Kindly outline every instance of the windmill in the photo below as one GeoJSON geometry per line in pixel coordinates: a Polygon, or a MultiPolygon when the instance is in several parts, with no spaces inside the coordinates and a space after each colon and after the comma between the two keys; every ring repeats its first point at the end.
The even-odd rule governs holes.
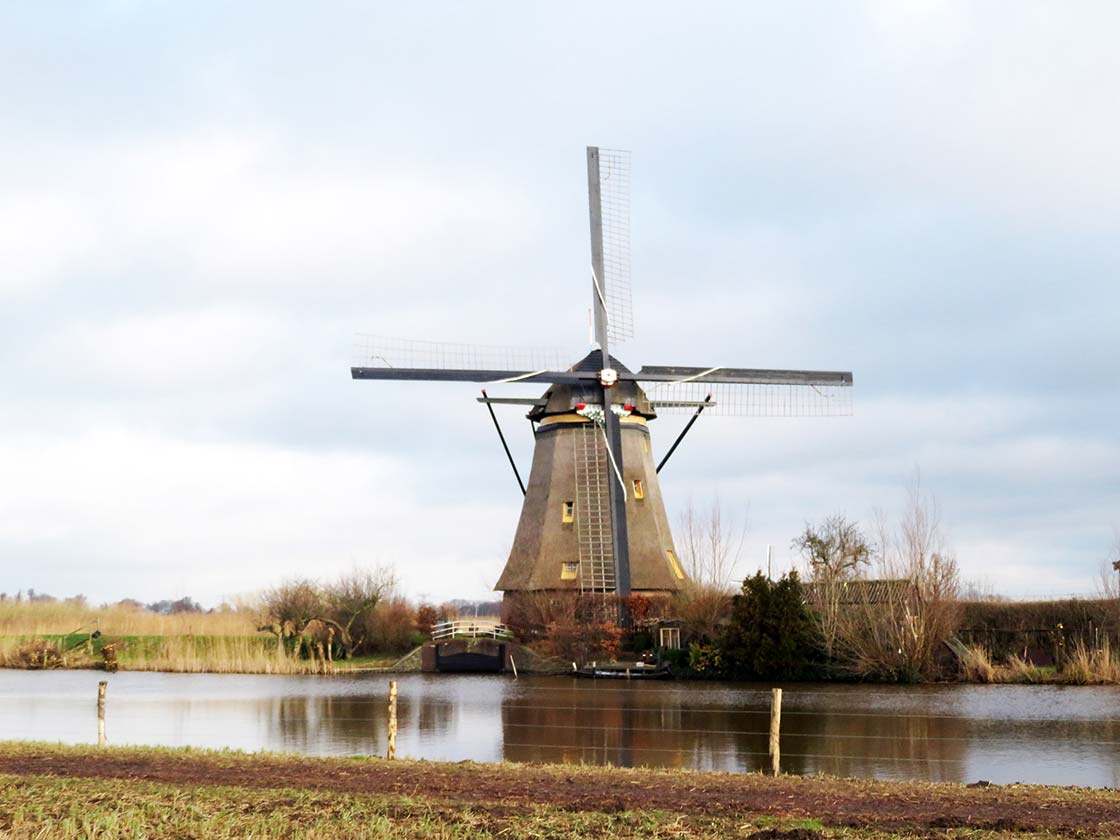
{"type": "Polygon", "coordinates": [[[657,475],[700,415],[791,416],[851,414],[852,373],[718,367],[644,366],[634,373],[610,354],[610,345],[633,336],[629,268],[629,153],[588,146],[587,160],[591,245],[591,289],[595,349],[577,363],[565,366],[560,353],[528,348],[507,348],[363,337],[351,378],[375,380],[467,381],[492,385],[548,383],[550,389],[537,398],[491,397],[484,388],[479,401],[486,404],[525,499],[510,557],[496,587],[508,600],[519,593],[556,590],[619,595],[669,593],[682,587],[686,575],[676,554],[657,475]],[[493,404],[527,405],[534,430],[534,454],[528,485],[523,484],[494,411],[493,404]],[[660,463],[654,466],[648,426],[661,412],[692,415],[660,463]]]}

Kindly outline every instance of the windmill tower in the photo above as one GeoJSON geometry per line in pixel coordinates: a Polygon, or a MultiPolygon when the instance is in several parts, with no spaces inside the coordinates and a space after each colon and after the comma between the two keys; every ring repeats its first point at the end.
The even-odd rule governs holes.
{"type": "Polygon", "coordinates": [[[682,587],[686,575],[676,554],[657,474],[700,415],[776,416],[826,416],[851,414],[852,373],[715,367],[644,366],[634,373],[610,354],[610,344],[632,337],[629,266],[629,154],[588,146],[587,159],[591,246],[591,285],[595,349],[577,363],[565,366],[558,353],[526,348],[516,349],[364,337],[351,372],[353,379],[467,381],[490,385],[548,383],[550,387],[541,397],[490,397],[484,388],[480,401],[486,403],[525,498],[511,554],[495,588],[508,600],[522,593],[564,591],[620,595],[670,593],[682,587]],[[536,446],[528,485],[523,485],[493,409],[494,404],[528,405],[536,446]],[[660,414],[684,413],[693,415],[663,459],[655,467],[648,424],[660,414]]]}

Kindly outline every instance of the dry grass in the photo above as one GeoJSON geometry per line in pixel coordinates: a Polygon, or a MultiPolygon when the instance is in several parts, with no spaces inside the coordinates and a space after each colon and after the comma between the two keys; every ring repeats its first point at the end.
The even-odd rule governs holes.
{"type": "Polygon", "coordinates": [[[42,639],[31,639],[26,641],[10,640],[0,640],[0,666],[30,670],[48,670],[72,667],[77,657],[66,654],[58,643],[42,639]]]}
{"type": "Polygon", "coordinates": [[[102,666],[101,643],[111,643],[117,649],[119,670],[203,673],[299,674],[323,672],[324,668],[318,661],[293,656],[277,646],[273,639],[263,636],[171,636],[167,637],[103,637],[98,642],[68,647],[56,639],[0,639],[0,667],[27,669],[60,668],[93,668],[102,666]]]}
{"type": "Polygon", "coordinates": [[[961,674],[963,679],[968,682],[981,683],[992,683],[997,681],[997,672],[991,661],[990,654],[986,648],[979,646],[970,646],[960,661],[961,674]]]}
{"type": "Polygon", "coordinates": [[[257,628],[253,610],[244,609],[203,613],[184,613],[165,616],[140,609],[112,606],[103,609],[66,602],[18,602],[7,600],[0,602],[0,636],[35,636],[73,633],[84,627],[86,633],[96,626],[107,636],[156,636],[201,635],[231,636],[255,634],[257,628]]]}
{"type": "Polygon", "coordinates": [[[1120,657],[1114,655],[1109,642],[1106,638],[1100,646],[1092,647],[1079,640],[1067,655],[1059,676],[1060,682],[1077,685],[1120,684],[1120,657]]]}
{"type": "Polygon", "coordinates": [[[993,664],[990,651],[983,646],[971,645],[960,659],[961,678],[966,682],[985,683],[1097,685],[1120,685],[1120,658],[1114,654],[1109,642],[1105,639],[1100,646],[1091,646],[1079,641],[1073,647],[1067,655],[1063,667],[1059,670],[1037,666],[1016,655],[1010,656],[1005,664],[993,664]]]}
{"type": "Polygon", "coordinates": [[[186,673],[230,673],[285,674],[317,673],[323,669],[319,662],[290,655],[270,640],[251,637],[212,637],[194,638],[182,636],[170,636],[160,641],[158,650],[154,655],[123,658],[121,664],[121,669],[186,673]]]}
{"type": "Polygon", "coordinates": [[[998,673],[1000,682],[1035,684],[1053,682],[1053,671],[1041,668],[1016,655],[1012,655],[998,673]]]}

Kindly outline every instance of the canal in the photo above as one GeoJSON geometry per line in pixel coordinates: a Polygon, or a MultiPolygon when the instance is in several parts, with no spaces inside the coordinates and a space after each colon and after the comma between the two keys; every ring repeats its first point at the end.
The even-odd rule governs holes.
{"type": "MultiPolygon", "coordinates": [[[[785,684],[782,720],[782,764],[786,773],[967,782],[981,781],[1120,787],[1120,688],[1036,686],[892,686],[785,684]]],[[[398,756],[442,760],[584,762],[746,772],[766,768],[770,686],[712,682],[631,683],[555,677],[452,676],[409,674],[396,677],[400,686],[398,756]]],[[[317,755],[382,754],[386,744],[387,675],[289,676],[171,674],[129,672],[107,675],[91,671],[0,671],[0,738],[83,744],[96,740],[96,686],[99,679],[108,679],[107,732],[110,744],[185,746],[283,751],[317,755]]]]}

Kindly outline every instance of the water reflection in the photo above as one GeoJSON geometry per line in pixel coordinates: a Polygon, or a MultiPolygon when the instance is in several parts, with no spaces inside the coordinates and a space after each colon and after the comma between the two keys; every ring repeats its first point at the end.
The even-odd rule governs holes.
{"type": "MultiPolygon", "coordinates": [[[[785,685],[782,726],[783,768],[791,773],[960,781],[1029,782],[1117,786],[1120,780],[1120,690],[1113,688],[1068,688],[1033,686],[905,687],[785,685]]],[[[398,754],[433,759],[560,761],[745,771],[767,768],[770,689],[723,683],[634,683],[522,677],[410,675],[399,677],[398,754]]],[[[110,742],[284,750],[310,754],[379,754],[385,750],[387,676],[314,677],[136,674],[110,675],[108,727],[110,742]]],[[[0,737],[88,743],[96,736],[95,707],[97,672],[0,672],[0,737]]]]}

